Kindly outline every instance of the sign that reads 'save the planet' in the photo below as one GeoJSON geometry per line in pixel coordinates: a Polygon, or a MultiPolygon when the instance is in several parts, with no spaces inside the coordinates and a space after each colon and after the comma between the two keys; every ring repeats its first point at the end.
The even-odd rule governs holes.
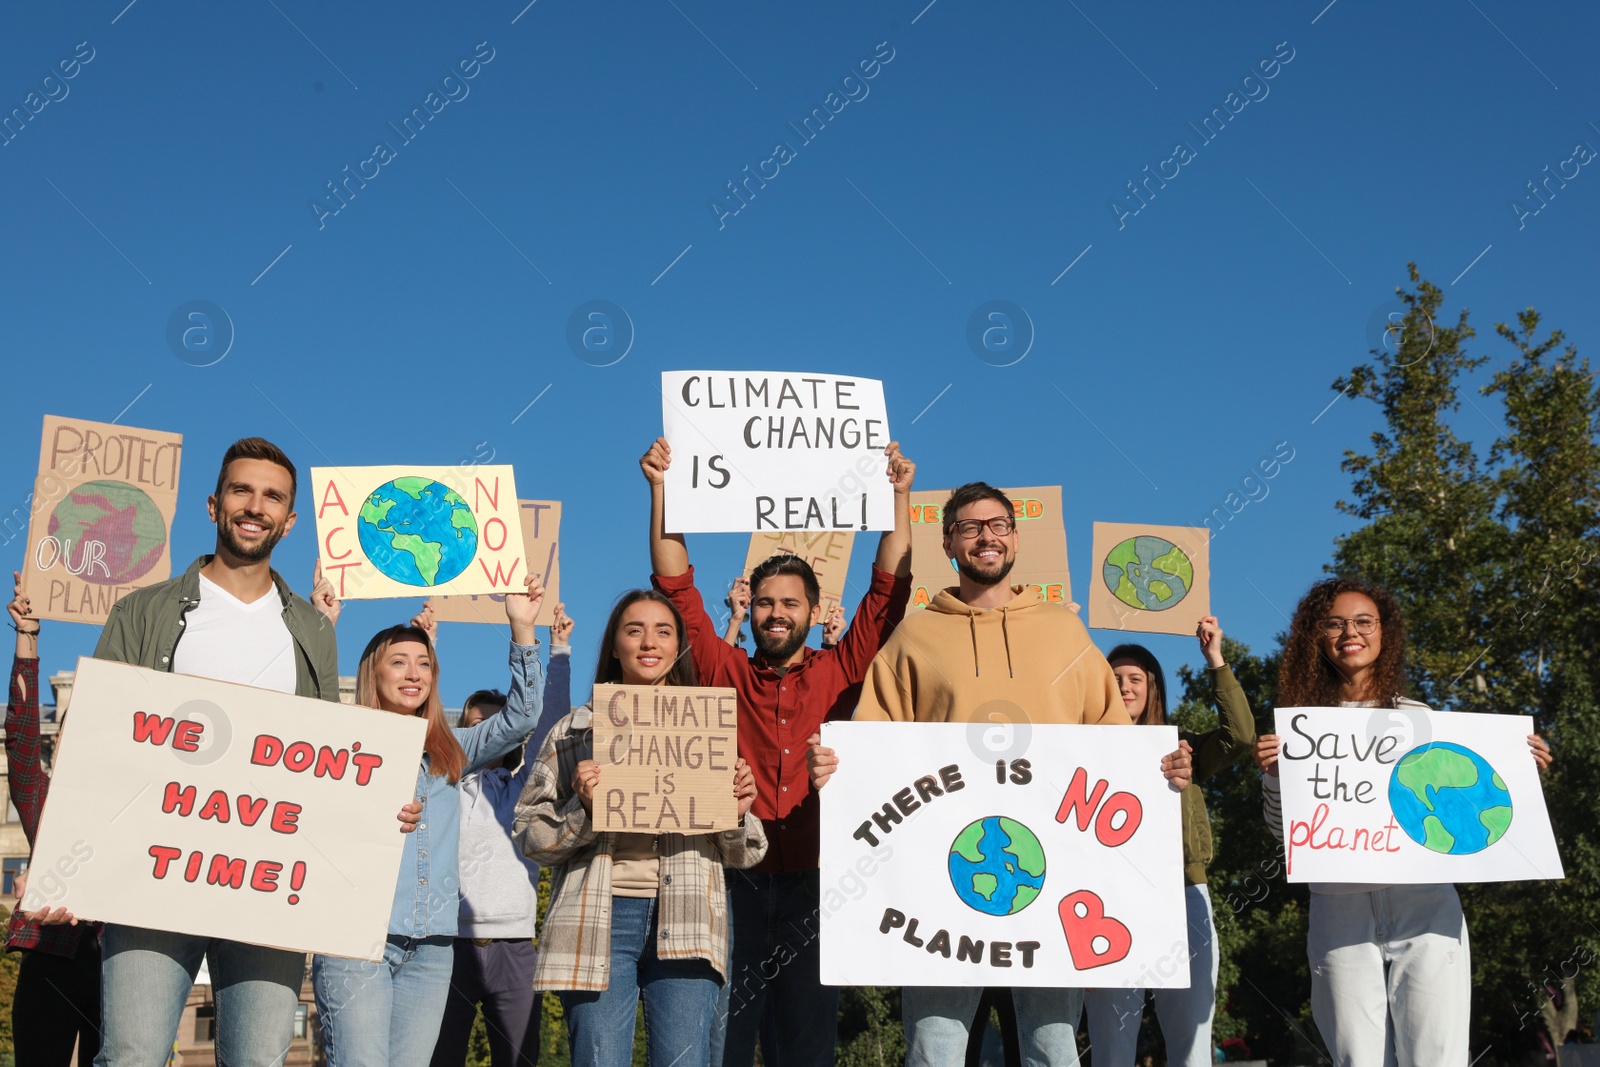
{"type": "Polygon", "coordinates": [[[182,438],[179,434],[46,415],[44,422],[39,468],[32,498],[23,584],[35,617],[103,625],[113,605],[126,594],[171,576],[170,529],[176,510],[182,438]]]}
{"type": "Polygon", "coordinates": [[[737,692],[732,688],[600,684],[593,687],[593,755],[601,768],[593,800],[593,820],[600,830],[650,834],[665,833],[704,834],[737,828],[740,823],[734,791],[735,762],[737,758],[737,692]]]}
{"type": "Polygon", "coordinates": [[[1525,737],[1534,731],[1531,717],[1434,711],[1417,706],[1397,708],[1279,708],[1275,711],[1288,881],[1400,884],[1561,879],[1564,875],[1536,766],[1525,737]]]}
{"type": "Polygon", "coordinates": [[[80,918],[330,955],[380,960],[404,842],[396,814],[413,796],[426,727],[422,719],[82,657],[33,856],[24,909],[65,907],[80,918]]]}
{"type": "Polygon", "coordinates": [[[665,485],[665,525],[668,532],[750,532],[792,530],[886,530],[894,528],[893,497],[884,450],[891,442],[882,383],[874,379],[818,374],[771,372],[681,371],[662,373],[664,435],[674,450],[665,485]]]}
{"type": "Polygon", "coordinates": [[[342,599],[369,599],[423,595],[483,595],[522,591],[528,567],[512,467],[505,465],[441,467],[393,466],[311,468],[311,475],[321,567],[342,599]]]}
{"type": "Polygon", "coordinates": [[[1022,755],[992,759],[984,737],[992,723],[824,723],[821,742],[838,753],[839,768],[821,791],[821,977],[826,984],[1087,987],[1187,987],[1189,971],[1182,868],[1180,797],[1163,778],[1160,761],[1179,744],[1173,727],[1032,725],[1022,755]]]}

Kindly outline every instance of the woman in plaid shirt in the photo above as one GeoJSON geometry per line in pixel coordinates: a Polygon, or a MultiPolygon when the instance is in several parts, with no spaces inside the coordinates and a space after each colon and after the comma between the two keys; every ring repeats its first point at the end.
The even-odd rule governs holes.
{"type": "MultiPolygon", "coordinates": [[[[568,1026],[572,1062],[600,1067],[630,1065],[637,1005],[642,995],[647,1028],[648,1063],[656,1067],[707,1067],[718,994],[727,976],[729,925],[723,868],[751,868],[768,848],[761,821],[748,814],[756,792],[753,776],[743,758],[736,761],[732,785],[737,798],[742,827],[712,835],[628,834],[597,831],[591,816],[592,798],[601,773],[592,751],[592,704],[559,720],[546,738],[517,808],[514,837],[525,855],[552,870],[552,896],[542,930],[534,988],[559,992],[568,1026]]],[[[696,685],[682,617],[665,596],[652,590],[634,590],[621,597],[604,629],[595,683],[696,685]]]]}

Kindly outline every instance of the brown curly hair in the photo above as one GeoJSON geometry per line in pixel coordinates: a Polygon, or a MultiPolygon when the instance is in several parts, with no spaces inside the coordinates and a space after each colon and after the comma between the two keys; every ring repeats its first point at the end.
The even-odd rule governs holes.
{"type": "Polygon", "coordinates": [[[1323,652],[1321,622],[1327,617],[1337,596],[1349,592],[1366,596],[1378,606],[1381,638],[1379,657],[1374,665],[1365,697],[1384,707],[1393,707],[1406,690],[1405,664],[1407,641],[1405,623],[1397,600],[1385,589],[1356,577],[1333,577],[1316,582],[1297,604],[1281,660],[1277,701],[1279,707],[1337,706],[1340,698],[1341,673],[1323,652]]]}

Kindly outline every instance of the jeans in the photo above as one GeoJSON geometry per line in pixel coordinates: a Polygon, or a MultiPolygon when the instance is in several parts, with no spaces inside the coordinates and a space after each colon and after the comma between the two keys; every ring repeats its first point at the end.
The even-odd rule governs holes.
{"type": "Polygon", "coordinates": [[[718,999],[718,974],[709,961],[703,959],[663,960],[656,955],[656,900],[652,898],[613,897],[608,989],[602,992],[572,991],[559,993],[569,1031],[570,1056],[573,1067],[631,1067],[636,1011],[642,994],[646,1029],[647,1063],[652,1067],[708,1067],[712,1023],[718,999]]]}
{"type": "MultiPolygon", "coordinates": [[[[1205,1067],[1213,1063],[1212,1033],[1219,954],[1208,887],[1202,884],[1185,886],[1185,900],[1187,916],[1189,988],[1167,988],[1151,990],[1166,1048],[1167,1063],[1173,1067],[1205,1067]]],[[[1115,987],[1086,990],[1085,1004],[1096,1067],[1133,1067],[1143,1010],[1145,989],[1115,987]]]]}
{"type": "Polygon", "coordinates": [[[538,1060],[542,996],[531,987],[538,953],[531,939],[494,940],[482,946],[470,938],[457,938],[454,943],[454,963],[440,1032],[432,1056],[431,1067],[464,1067],[469,1041],[479,1004],[483,1005],[492,1067],[534,1067],[538,1060]]]}
{"type": "Polygon", "coordinates": [[[1471,992],[1471,967],[1466,924],[1454,885],[1399,885],[1365,892],[1311,895],[1307,949],[1312,978],[1312,1013],[1336,1067],[1467,1067],[1471,992]]]}
{"type": "Polygon", "coordinates": [[[453,937],[446,935],[418,938],[389,935],[381,962],[314,955],[312,978],[328,1067],[427,1067],[439,1033],[453,965],[453,937]]]}
{"type": "Polygon", "coordinates": [[[726,1037],[720,1067],[752,1067],[758,1034],[766,1067],[831,1067],[835,1057],[839,989],[820,984],[819,902],[820,871],[771,873],[727,870],[732,928],[732,964],[719,1006],[719,1018],[726,1017],[726,1037]]]}
{"type": "Polygon", "coordinates": [[[202,959],[208,960],[215,1002],[217,1061],[233,1067],[276,1067],[284,1062],[292,1039],[294,1016],[304,972],[305,954],[224,940],[110,924],[103,927],[102,1004],[102,1044],[96,1067],[145,1067],[166,1062],[202,959]]]}
{"type": "Polygon", "coordinates": [[[23,950],[12,1005],[14,1048],[17,1062],[32,1067],[71,1067],[75,1042],[80,1066],[90,1064],[100,1049],[101,979],[101,954],[98,938],[91,933],[83,938],[75,955],[69,958],[35,949],[23,950]]]}
{"type": "MultiPolygon", "coordinates": [[[[970,1027],[984,989],[980,987],[907,987],[902,989],[902,1017],[908,1048],[906,1067],[962,1067],[965,1061],[970,1027]]],[[[1074,988],[1016,988],[1012,989],[1016,1013],[1018,1037],[1024,1067],[1078,1067],[1075,1027],[1083,1009],[1083,989],[1074,988]]]]}

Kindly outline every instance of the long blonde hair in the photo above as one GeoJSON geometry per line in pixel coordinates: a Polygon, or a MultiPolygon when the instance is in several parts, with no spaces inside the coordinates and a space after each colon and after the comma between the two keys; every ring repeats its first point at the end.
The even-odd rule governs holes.
{"type": "Polygon", "coordinates": [[[426,631],[407,625],[397,625],[381,631],[371,639],[363,652],[358,669],[356,685],[356,704],[371,708],[381,708],[376,693],[375,665],[391,646],[397,643],[412,642],[423,644],[428,650],[432,668],[430,691],[424,706],[418,713],[427,720],[425,750],[430,775],[445,776],[450,783],[457,782],[465,769],[466,757],[445,716],[440,695],[438,658],[426,631]]]}

